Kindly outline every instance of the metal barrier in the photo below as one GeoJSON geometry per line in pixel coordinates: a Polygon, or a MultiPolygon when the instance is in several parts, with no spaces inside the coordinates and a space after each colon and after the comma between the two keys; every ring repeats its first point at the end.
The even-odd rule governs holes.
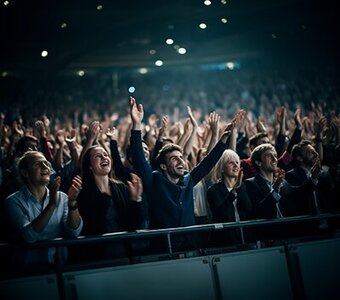
{"type": "MultiPolygon", "coordinates": [[[[256,220],[233,223],[210,224],[185,227],[154,230],[141,230],[134,232],[120,232],[96,236],[80,237],[72,239],[57,239],[29,244],[0,244],[0,251],[10,251],[18,249],[33,249],[39,247],[56,247],[57,250],[65,246],[75,246],[91,244],[141,240],[163,237],[168,246],[167,260],[163,261],[115,266],[111,264],[105,265],[96,264],[94,268],[69,269],[57,261],[53,271],[43,276],[29,276],[22,278],[5,278],[0,281],[0,299],[27,299],[29,289],[33,299],[57,298],[62,300],[69,299],[90,299],[105,286],[111,298],[119,294],[119,299],[132,299],[139,294],[129,287],[140,288],[148,299],[158,298],[169,299],[190,299],[191,295],[198,299],[240,299],[250,296],[254,299],[272,298],[285,299],[316,299],[314,289],[313,280],[322,276],[326,280],[321,280],[324,293],[330,295],[334,292],[338,292],[340,285],[335,283],[340,276],[340,268],[330,267],[340,265],[340,259],[337,250],[332,251],[328,249],[340,249],[337,228],[310,238],[315,241],[304,242],[297,240],[285,240],[275,246],[238,249],[227,253],[200,252],[196,257],[174,256],[172,240],[177,235],[220,231],[238,228],[248,229],[258,227],[267,227],[277,225],[302,224],[313,223],[325,220],[329,222],[340,220],[340,214],[323,214],[316,216],[305,216],[271,220],[256,220]],[[139,278],[139,280],[125,283],[124,278],[139,278]],[[185,292],[175,291],[179,285],[185,292]],[[312,260],[312,270],[307,267],[312,260]],[[323,254],[312,252],[322,250],[323,254]],[[246,289],[246,281],[251,283],[246,289]],[[332,257],[326,254],[332,252],[332,257]],[[241,281],[245,282],[244,288],[241,281]],[[165,296],[166,290],[169,296],[165,296]]],[[[105,293],[101,293],[99,299],[106,299],[105,293]]]]}

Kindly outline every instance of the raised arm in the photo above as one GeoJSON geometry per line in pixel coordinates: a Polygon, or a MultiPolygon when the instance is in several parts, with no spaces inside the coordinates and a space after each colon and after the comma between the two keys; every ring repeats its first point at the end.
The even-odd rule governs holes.
{"type": "Polygon", "coordinates": [[[130,141],[131,151],[132,160],[135,171],[136,170],[137,174],[142,180],[145,189],[147,193],[152,191],[152,169],[149,163],[145,158],[142,146],[141,130],[143,117],[144,117],[144,113],[142,104],[137,105],[136,100],[132,97],[130,97],[130,114],[132,122],[132,128],[130,141]]]}
{"type": "Polygon", "coordinates": [[[187,109],[190,122],[192,126],[192,130],[188,140],[187,141],[184,146],[183,151],[183,158],[186,160],[190,154],[191,152],[196,139],[198,125],[196,120],[193,115],[190,107],[188,105],[187,109]]]}

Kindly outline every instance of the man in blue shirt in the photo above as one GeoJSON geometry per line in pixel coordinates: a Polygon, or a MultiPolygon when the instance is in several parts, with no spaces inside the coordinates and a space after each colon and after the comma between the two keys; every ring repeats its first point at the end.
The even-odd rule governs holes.
{"type": "Polygon", "coordinates": [[[217,162],[224,151],[235,121],[229,124],[223,134],[220,140],[204,160],[189,172],[187,172],[185,162],[183,158],[182,149],[178,145],[172,144],[165,145],[160,151],[157,157],[157,170],[153,171],[149,163],[145,158],[142,147],[141,130],[142,121],[144,113],[142,104],[137,105],[135,99],[130,97],[130,114],[132,121],[131,141],[130,139],[132,159],[137,174],[141,177],[146,195],[149,202],[150,224],[150,229],[169,228],[194,225],[195,221],[194,215],[193,188],[204,176],[206,176],[217,162]]]}
{"type": "MultiPolygon", "coordinates": [[[[78,175],[73,179],[72,184],[68,191],[68,195],[59,191],[60,183],[60,176],[55,179],[50,190],[47,186],[50,180],[51,170],[47,161],[44,155],[37,151],[28,151],[20,159],[18,165],[18,171],[24,185],[20,190],[11,195],[5,200],[6,216],[10,226],[12,239],[32,243],[41,240],[51,239],[68,236],[74,237],[79,235],[83,225],[82,220],[79,214],[76,200],[82,185],[81,179],[78,175]]],[[[36,248],[38,249],[24,251],[15,257],[15,262],[22,267],[27,266],[49,264],[53,263],[55,258],[55,248],[36,248]]],[[[66,253],[64,248],[62,256],[66,259],[66,253]]]]}

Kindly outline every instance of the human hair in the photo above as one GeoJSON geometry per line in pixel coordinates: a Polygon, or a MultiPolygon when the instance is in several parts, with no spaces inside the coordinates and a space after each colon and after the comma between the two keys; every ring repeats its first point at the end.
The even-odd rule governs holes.
{"type": "Polygon", "coordinates": [[[291,162],[294,167],[298,166],[300,165],[300,161],[296,158],[303,156],[303,148],[309,145],[311,145],[311,142],[307,140],[303,140],[296,144],[294,145],[292,149],[291,156],[292,154],[292,162],[291,162]]]}
{"type": "MultiPolygon", "coordinates": [[[[94,145],[89,148],[86,151],[83,157],[81,164],[81,175],[84,188],[85,187],[89,187],[95,185],[95,182],[93,173],[91,169],[91,151],[96,148],[101,148],[105,149],[101,146],[97,145],[94,145]]],[[[120,182],[115,176],[113,171],[112,169],[109,175],[110,181],[117,183],[120,182]]],[[[110,155],[109,154],[111,161],[112,163],[112,159],[110,155]]]]}
{"type": "Polygon", "coordinates": [[[168,154],[174,151],[180,151],[181,153],[183,152],[182,148],[178,145],[173,143],[169,143],[169,144],[164,145],[160,150],[156,158],[156,163],[158,168],[161,164],[165,164],[166,163],[166,159],[168,154]]]}
{"type": "Polygon", "coordinates": [[[262,156],[265,152],[269,150],[274,150],[275,152],[275,147],[272,145],[268,143],[263,144],[259,145],[258,146],[254,148],[251,154],[251,161],[253,165],[256,169],[258,172],[259,168],[258,165],[255,163],[258,161],[262,161],[262,156]]]}
{"type": "Polygon", "coordinates": [[[253,149],[257,146],[259,145],[259,140],[265,137],[268,137],[268,134],[265,132],[260,132],[258,133],[257,133],[249,138],[249,145],[251,149],[253,149]]]}
{"type": "Polygon", "coordinates": [[[35,142],[38,146],[39,140],[34,136],[30,135],[26,135],[22,137],[18,140],[18,141],[15,147],[15,154],[17,157],[21,157],[27,150],[27,143],[30,142],[35,142]]]}
{"type": "Polygon", "coordinates": [[[240,158],[238,154],[234,151],[230,149],[226,149],[228,150],[225,150],[219,160],[215,166],[212,171],[212,180],[215,184],[216,183],[222,180],[223,180],[223,171],[225,166],[229,161],[234,160],[240,161],[240,158]]]}
{"type": "Polygon", "coordinates": [[[44,156],[43,153],[36,151],[26,151],[21,157],[18,162],[18,170],[19,178],[25,185],[27,182],[27,181],[26,177],[23,176],[22,171],[24,170],[28,170],[28,168],[33,157],[40,154],[40,155],[44,156]]]}

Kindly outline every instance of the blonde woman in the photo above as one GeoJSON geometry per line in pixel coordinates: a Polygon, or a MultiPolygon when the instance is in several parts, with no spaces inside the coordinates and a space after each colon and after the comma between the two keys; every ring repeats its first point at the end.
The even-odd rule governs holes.
{"type": "MultiPolygon", "coordinates": [[[[240,168],[240,159],[236,152],[230,149],[225,150],[217,164],[213,170],[212,178],[214,183],[207,191],[207,198],[213,217],[213,223],[237,222],[246,219],[248,214],[251,210],[251,203],[247,195],[245,187],[242,182],[243,174],[242,170],[240,168]]],[[[228,230],[217,236],[216,242],[219,244],[227,242],[234,243],[244,242],[244,238],[242,230],[228,230]]]]}

